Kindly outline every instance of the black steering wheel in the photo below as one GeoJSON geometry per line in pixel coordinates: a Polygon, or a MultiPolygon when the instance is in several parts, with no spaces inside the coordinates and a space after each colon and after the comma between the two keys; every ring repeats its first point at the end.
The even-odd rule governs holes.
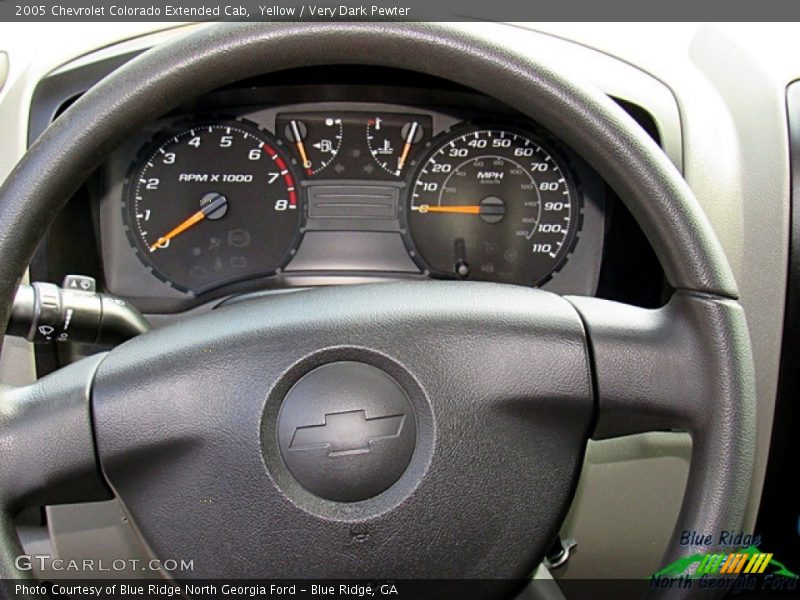
{"type": "MultiPolygon", "coordinates": [[[[223,24],[211,25],[144,53],[95,86],[66,111],[29,150],[0,190],[0,318],[6,324],[14,292],[41,236],[70,195],[126,136],[194,96],[258,74],[311,65],[380,65],[435,75],[485,92],[536,120],[570,144],[614,187],[647,235],[674,291],[666,307],[653,311],[588,297],[564,297],[538,290],[494,284],[431,281],[333,287],[237,303],[143,335],[104,354],[79,361],[26,387],[0,390],[0,578],[24,578],[13,560],[20,550],[11,518],[25,506],[93,500],[114,491],[155,556],[193,558],[193,577],[520,578],[533,572],[557,533],[573,495],[587,440],[672,428],[691,433],[693,445],[690,477],[675,531],[713,532],[741,527],[751,481],[755,436],[755,390],[749,337],[734,281],[721,247],[688,186],[658,148],[610,99],[587,83],[570,80],[547,67],[545,59],[521,56],[444,26],[413,24],[223,24]],[[299,431],[353,414],[337,432],[362,452],[308,452],[289,470],[284,454],[299,431]]],[[[681,547],[675,538],[666,560],[703,549],[681,547]]]]}

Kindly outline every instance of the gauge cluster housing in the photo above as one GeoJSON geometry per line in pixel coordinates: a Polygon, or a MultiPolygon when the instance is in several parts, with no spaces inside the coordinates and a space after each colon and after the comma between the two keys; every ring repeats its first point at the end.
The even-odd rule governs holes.
{"type": "MultiPolygon", "coordinates": [[[[408,223],[412,193],[410,186],[434,144],[470,127],[520,132],[545,148],[568,173],[577,217],[565,248],[542,276],[525,276],[519,282],[485,271],[474,246],[469,251],[470,278],[540,287],[561,294],[593,295],[649,307],[660,306],[667,296],[662,270],[642,232],[611,187],[569,147],[535,123],[488,96],[440,79],[396,69],[328,66],[288,71],[237,83],[196,98],[127,138],[75,196],[55,222],[31,264],[31,278],[59,280],[67,273],[83,273],[95,277],[101,290],[123,297],[155,321],[188,311],[211,309],[228,297],[314,286],[403,279],[462,278],[457,259],[443,270],[431,269],[431,258],[419,256],[408,223]],[[296,182],[300,224],[285,260],[276,267],[263,264],[244,275],[232,273],[205,287],[177,286],[143,258],[125,212],[126,182],[146,154],[164,136],[196,123],[241,122],[276,141],[296,182]],[[307,153],[315,172],[308,172],[289,127],[291,120],[304,121],[306,150],[320,141],[319,126],[327,114],[344,118],[335,158],[321,168],[320,154],[307,153]],[[398,149],[387,156],[369,156],[373,151],[408,140],[408,123],[420,124],[402,172],[397,174],[398,149]],[[342,206],[341,198],[359,197],[357,215],[342,206]],[[389,123],[381,137],[369,120],[377,116],[389,123]],[[389,219],[380,205],[397,210],[389,219]]],[[[49,76],[35,89],[30,116],[30,143],[89,86],[134,55],[122,54],[49,76]]],[[[661,143],[658,121],[640,106],[624,100],[616,100],[656,142],[661,143]]],[[[156,237],[178,223],[165,219],[156,237]]],[[[460,236],[453,236],[453,260],[460,236]]],[[[201,202],[202,195],[194,194],[193,202],[201,202]]]]}
{"type": "MultiPolygon", "coordinates": [[[[555,148],[567,166],[571,180],[575,182],[575,223],[569,242],[551,271],[523,283],[565,293],[593,295],[597,291],[605,230],[605,187],[600,177],[573,152],[534,123],[523,121],[500,105],[483,96],[467,92],[442,91],[432,104],[429,89],[379,87],[319,85],[313,86],[271,86],[267,88],[230,90],[212,94],[143,130],[112,155],[91,188],[92,209],[98,224],[107,291],[135,301],[149,312],[172,312],[232,293],[310,285],[344,283],[367,279],[443,277],[459,278],[454,259],[452,273],[427,269],[430,258],[419,257],[407,226],[413,181],[420,160],[440,136],[477,122],[488,126],[520,128],[555,148]],[[123,209],[129,175],[140,167],[142,150],[169,132],[216,119],[223,122],[238,119],[282,141],[281,152],[289,157],[291,171],[297,174],[301,223],[289,260],[277,267],[264,262],[262,271],[241,278],[221,277],[221,285],[193,289],[160,274],[146,255],[143,260],[131,231],[130,214],[123,209]],[[374,117],[420,124],[421,133],[410,152],[403,173],[392,172],[385,162],[399,160],[399,153],[384,160],[369,143],[376,138],[374,117]],[[309,167],[296,148],[291,122],[299,123],[309,143],[306,157],[316,160],[309,167]],[[318,133],[327,116],[329,122],[345,121],[341,130],[318,133]],[[403,103],[358,100],[365,97],[402,99],[403,103]],[[324,165],[318,148],[327,143],[331,149],[324,165]],[[349,97],[353,100],[310,101],[306,98],[349,97]],[[267,95],[270,101],[256,100],[267,95]]],[[[395,124],[397,131],[392,134],[401,143],[403,124],[395,124]]],[[[490,251],[498,245],[486,242],[490,251]]],[[[380,146],[390,146],[388,138],[380,146]]]]}

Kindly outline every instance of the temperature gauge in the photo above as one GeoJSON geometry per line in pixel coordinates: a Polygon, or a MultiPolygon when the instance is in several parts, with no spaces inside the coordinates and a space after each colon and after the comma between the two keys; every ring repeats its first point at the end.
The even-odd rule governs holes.
{"type": "Polygon", "coordinates": [[[326,169],[336,158],[341,148],[343,136],[343,124],[341,118],[333,115],[315,114],[306,114],[279,115],[276,120],[277,130],[294,150],[297,162],[308,176],[314,175],[326,169]]]}
{"type": "Polygon", "coordinates": [[[375,161],[383,170],[397,177],[403,175],[412,155],[421,142],[430,135],[431,127],[431,118],[422,115],[394,114],[380,114],[368,117],[366,131],[366,140],[369,151],[375,161]]]}

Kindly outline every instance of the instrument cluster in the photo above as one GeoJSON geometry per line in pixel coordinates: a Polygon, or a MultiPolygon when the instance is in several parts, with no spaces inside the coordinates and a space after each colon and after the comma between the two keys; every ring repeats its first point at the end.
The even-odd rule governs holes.
{"type": "Polygon", "coordinates": [[[141,265],[160,282],[181,293],[195,297],[250,281],[284,281],[291,275],[413,276],[491,281],[531,286],[546,285],[567,263],[582,234],[586,215],[603,211],[601,194],[586,193],[597,187],[596,176],[566,146],[528,121],[492,114],[353,102],[306,104],[177,118],[158,123],[129,153],[124,181],[118,190],[124,236],[141,265]]]}

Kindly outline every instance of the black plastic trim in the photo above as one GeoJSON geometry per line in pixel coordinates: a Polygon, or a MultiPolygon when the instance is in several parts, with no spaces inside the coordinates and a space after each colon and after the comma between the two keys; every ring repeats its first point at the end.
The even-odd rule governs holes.
{"type": "Polygon", "coordinates": [[[800,403],[797,398],[800,387],[800,81],[795,81],[787,87],[787,103],[791,180],[789,243],[789,257],[787,275],[787,286],[780,370],[768,464],[756,530],[762,535],[772,551],[789,565],[800,565],[800,489],[786,483],[796,476],[797,469],[795,459],[800,453],[800,437],[796,434],[800,428],[800,403]]]}

